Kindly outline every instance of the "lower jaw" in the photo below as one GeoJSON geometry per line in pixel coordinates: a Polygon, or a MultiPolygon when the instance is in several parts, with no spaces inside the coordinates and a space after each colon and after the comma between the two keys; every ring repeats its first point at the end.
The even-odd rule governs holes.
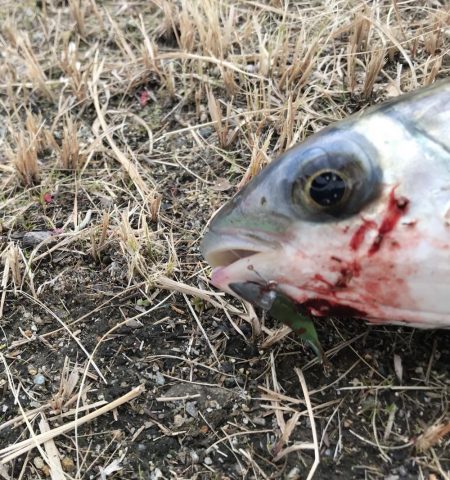
{"type": "Polygon", "coordinates": [[[218,288],[218,283],[220,283],[220,277],[225,267],[216,267],[212,270],[211,279],[211,283],[218,288]]]}
{"type": "Polygon", "coordinates": [[[225,292],[232,293],[230,289],[228,288],[229,278],[226,271],[226,267],[217,267],[213,269],[210,282],[213,286],[225,292]]]}
{"type": "MultiPolygon", "coordinates": [[[[326,317],[333,316],[344,318],[358,318],[366,320],[371,323],[401,325],[423,328],[450,328],[449,316],[441,313],[425,312],[419,312],[414,309],[398,308],[373,302],[363,302],[331,298],[327,295],[319,294],[309,291],[304,291],[285,284],[280,286],[282,293],[314,316],[326,317]]],[[[248,278],[236,278],[236,271],[232,272],[226,266],[213,268],[211,282],[215,287],[234,296],[237,294],[229,288],[229,284],[238,281],[252,281],[248,278]]],[[[258,282],[262,278],[252,278],[258,282]]]]}

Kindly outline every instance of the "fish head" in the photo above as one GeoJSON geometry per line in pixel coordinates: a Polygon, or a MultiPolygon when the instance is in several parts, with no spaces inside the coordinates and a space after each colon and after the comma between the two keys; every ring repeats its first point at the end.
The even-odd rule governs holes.
{"type": "Polygon", "coordinates": [[[293,148],[274,161],[231,199],[213,218],[201,246],[204,257],[213,268],[211,282],[215,287],[268,309],[278,292],[293,300],[311,314],[318,316],[364,317],[372,322],[405,323],[421,327],[449,325],[450,266],[449,243],[442,240],[450,234],[444,218],[450,202],[448,182],[450,159],[444,158],[447,152],[428,135],[420,135],[396,117],[397,110],[393,108],[375,112],[363,118],[353,118],[326,129],[293,148]]]}

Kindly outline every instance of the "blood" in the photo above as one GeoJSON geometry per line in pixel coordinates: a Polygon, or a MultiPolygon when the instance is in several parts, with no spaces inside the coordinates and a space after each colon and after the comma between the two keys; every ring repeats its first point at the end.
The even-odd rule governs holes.
{"type": "Polygon", "coordinates": [[[357,261],[349,262],[345,262],[336,257],[332,257],[332,260],[337,261],[339,264],[338,268],[332,269],[331,271],[340,273],[337,279],[332,281],[327,280],[322,274],[315,274],[313,277],[314,283],[309,282],[298,287],[301,289],[313,290],[319,294],[331,295],[335,296],[335,292],[348,288],[352,279],[359,276],[361,271],[361,266],[357,261]],[[318,281],[321,285],[317,285],[318,281]]]}
{"type": "Polygon", "coordinates": [[[357,230],[354,234],[350,242],[350,247],[352,250],[356,250],[360,247],[364,240],[367,231],[372,229],[376,229],[377,227],[376,223],[374,221],[364,220],[363,218],[363,223],[357,230]]]}
{"type": "Polygon", "coordinates": [[[409,200],[404,197],[395,197],[395,191],[396,187],[394,187],[390,194],[387,211],[383,220],[378,230],[378,234],[370,248],[367,254],[370,256],[376,253],[380,248],[386,234],[387,234],[393,230],[402,216],[406,213],[409,202],[409,200]]]}
{"type": "Polygon", "coordinates": [[[356,261],[346,266],[341,268],[340,273],[341,276],[338,279],[335,284],[335,287],[340,288],[348,288],[349,284],[353,277],[359,276],[361,269],[360,265],[356,261]]]}
{"type": "Polygon", "coordinates": [[[400,248],[400,245],[398,241],[394,240],[393,239],[390,243],[390,247],[391,245],[392,249],[396,249],[400,248]]]}
{"type": "Polygon", "coordinates": [[[390,192],[387,210],[379,228],[375,222],[363,219],[363,224],[359,226],[359,227],[353,235],[350,241],[350,248],[357,251],[364,241],[367,231],[377,229],[377,235],[368,251],[368,255],[370,256],[376,253],[380,248],[385,236],[394,229],[401,217],[406,213],[409,201],[406,197],[395,197],[395,191],[397,187],[396,185],[390,192]]]}
{"type": "Polygon", "coordinates": [[[307,310],[311,314],[317,316],[325,316],[329,315],[339,317],[356,317],[363,318],[367,316],[366,312],[360,310],[350,306],[337,303],[332,301],[319,298],[312,298],[302,303],[301,306],[307,310]]]}
{"type": "Polygon", "coordinates": [[[315,274],[314,277],[315,280],[320,282],[324,284],[331,290],[333,290],[335,286],[330,282],[325,279],[321,274],[315,274]]]}
{"type": "MultiPolygon", "coordinates": [[[[339,277],[335,282],[333,286],[334,289],[343,289],[348,287],[352,279],[359,276],[361,272],[361,266],[359,262],[354,260],[355,261],[348,262],[344,261],[338,257],[334,256],[330,256],[331,259],[339,264],[336,269],[335,265],[331,269],[331,271],[339,273],[339,277]]],[[[316,274],[315,278],[318,279],[317,276],[316,274]]]]}
{"type": "Polygon", "coordinates": [[[414,248],[421,239],[413,221],[404,224],[405,228],[395,230],[407,212],[409,203],[408,199],[396,194],[398,187],[393,187],[389,192],[384,211],[379,221],[362,219],[362,224],[349,231],[347,239],[350,252],[330,252],[329,257],[321,257],[317,265],[320,273],[309,276],[309,280],[298,286],[297,301],[305,312],[317,316],[327,316],[367,318],[371,321],[411,321],[415,311],[420,311],[415,298],[412,294],[408,279],[416,274],[418,265],[405,261],[407,251],[414,248]]]}
{"type": "Polygon", "coordinates": [[[416,266],[403,263],[399,265],[391,254],[395,255],[394,251],[386,251],[386,255],[380,255],[375,261],[367,258],[348,262],[338,257],[332,256],[327,274],[314,274],[310,280],[298,286],[298,291],[304,293],[297,296],[297,301],[304,308],[305,312],[317,316],[327,316],[367,318],[386,318],[386,309],[402,309],[406,305],[408,309],[415,309],[415,300],[411,297],[408,285],[405,279],[414,273],[416,266]]]}

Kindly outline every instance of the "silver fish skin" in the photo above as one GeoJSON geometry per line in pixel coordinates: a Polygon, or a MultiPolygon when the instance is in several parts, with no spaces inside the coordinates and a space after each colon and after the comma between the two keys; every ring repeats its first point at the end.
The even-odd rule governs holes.
{"type": "Polygon", "coordinates": [[[213,268],[211,281],[217,288],[232,294],[248,292],[248,300],[267,305],[266,292],[279,292],[301,305],[314,316],[360,317],[375,323],[402,324],[424,328],[450,328],[450,78],[430,86],[397,98],[330,126],[289,150],[267,167],[222,208],[213,218],[201,246],[204,257],[213,268]]]}

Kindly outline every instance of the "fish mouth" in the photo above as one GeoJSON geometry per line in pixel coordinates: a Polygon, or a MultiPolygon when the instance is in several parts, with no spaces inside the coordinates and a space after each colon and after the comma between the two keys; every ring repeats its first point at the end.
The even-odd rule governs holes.
{"type": "Polygon", "coordinates": [[[244,249],[236,246],[232,246],[228,248],[225,247],[216,249],[208,252],[205,256],[206,259],[213,269],[222,268],[229,266],[234,263],[244,258],[250,257],[261,252],[258,250],[244,249]]]}
{"type": "Polygon", "coordinates": [[[213,269],[224,268],[229,266],[241,260],[252,256],[279,248],[280,244],[279,242],[262,234],[246,233],[239,232],[225,233],[219,232],[211,229],[204,238],[201,244],[201,251],[205,259],[213,269]]]}

